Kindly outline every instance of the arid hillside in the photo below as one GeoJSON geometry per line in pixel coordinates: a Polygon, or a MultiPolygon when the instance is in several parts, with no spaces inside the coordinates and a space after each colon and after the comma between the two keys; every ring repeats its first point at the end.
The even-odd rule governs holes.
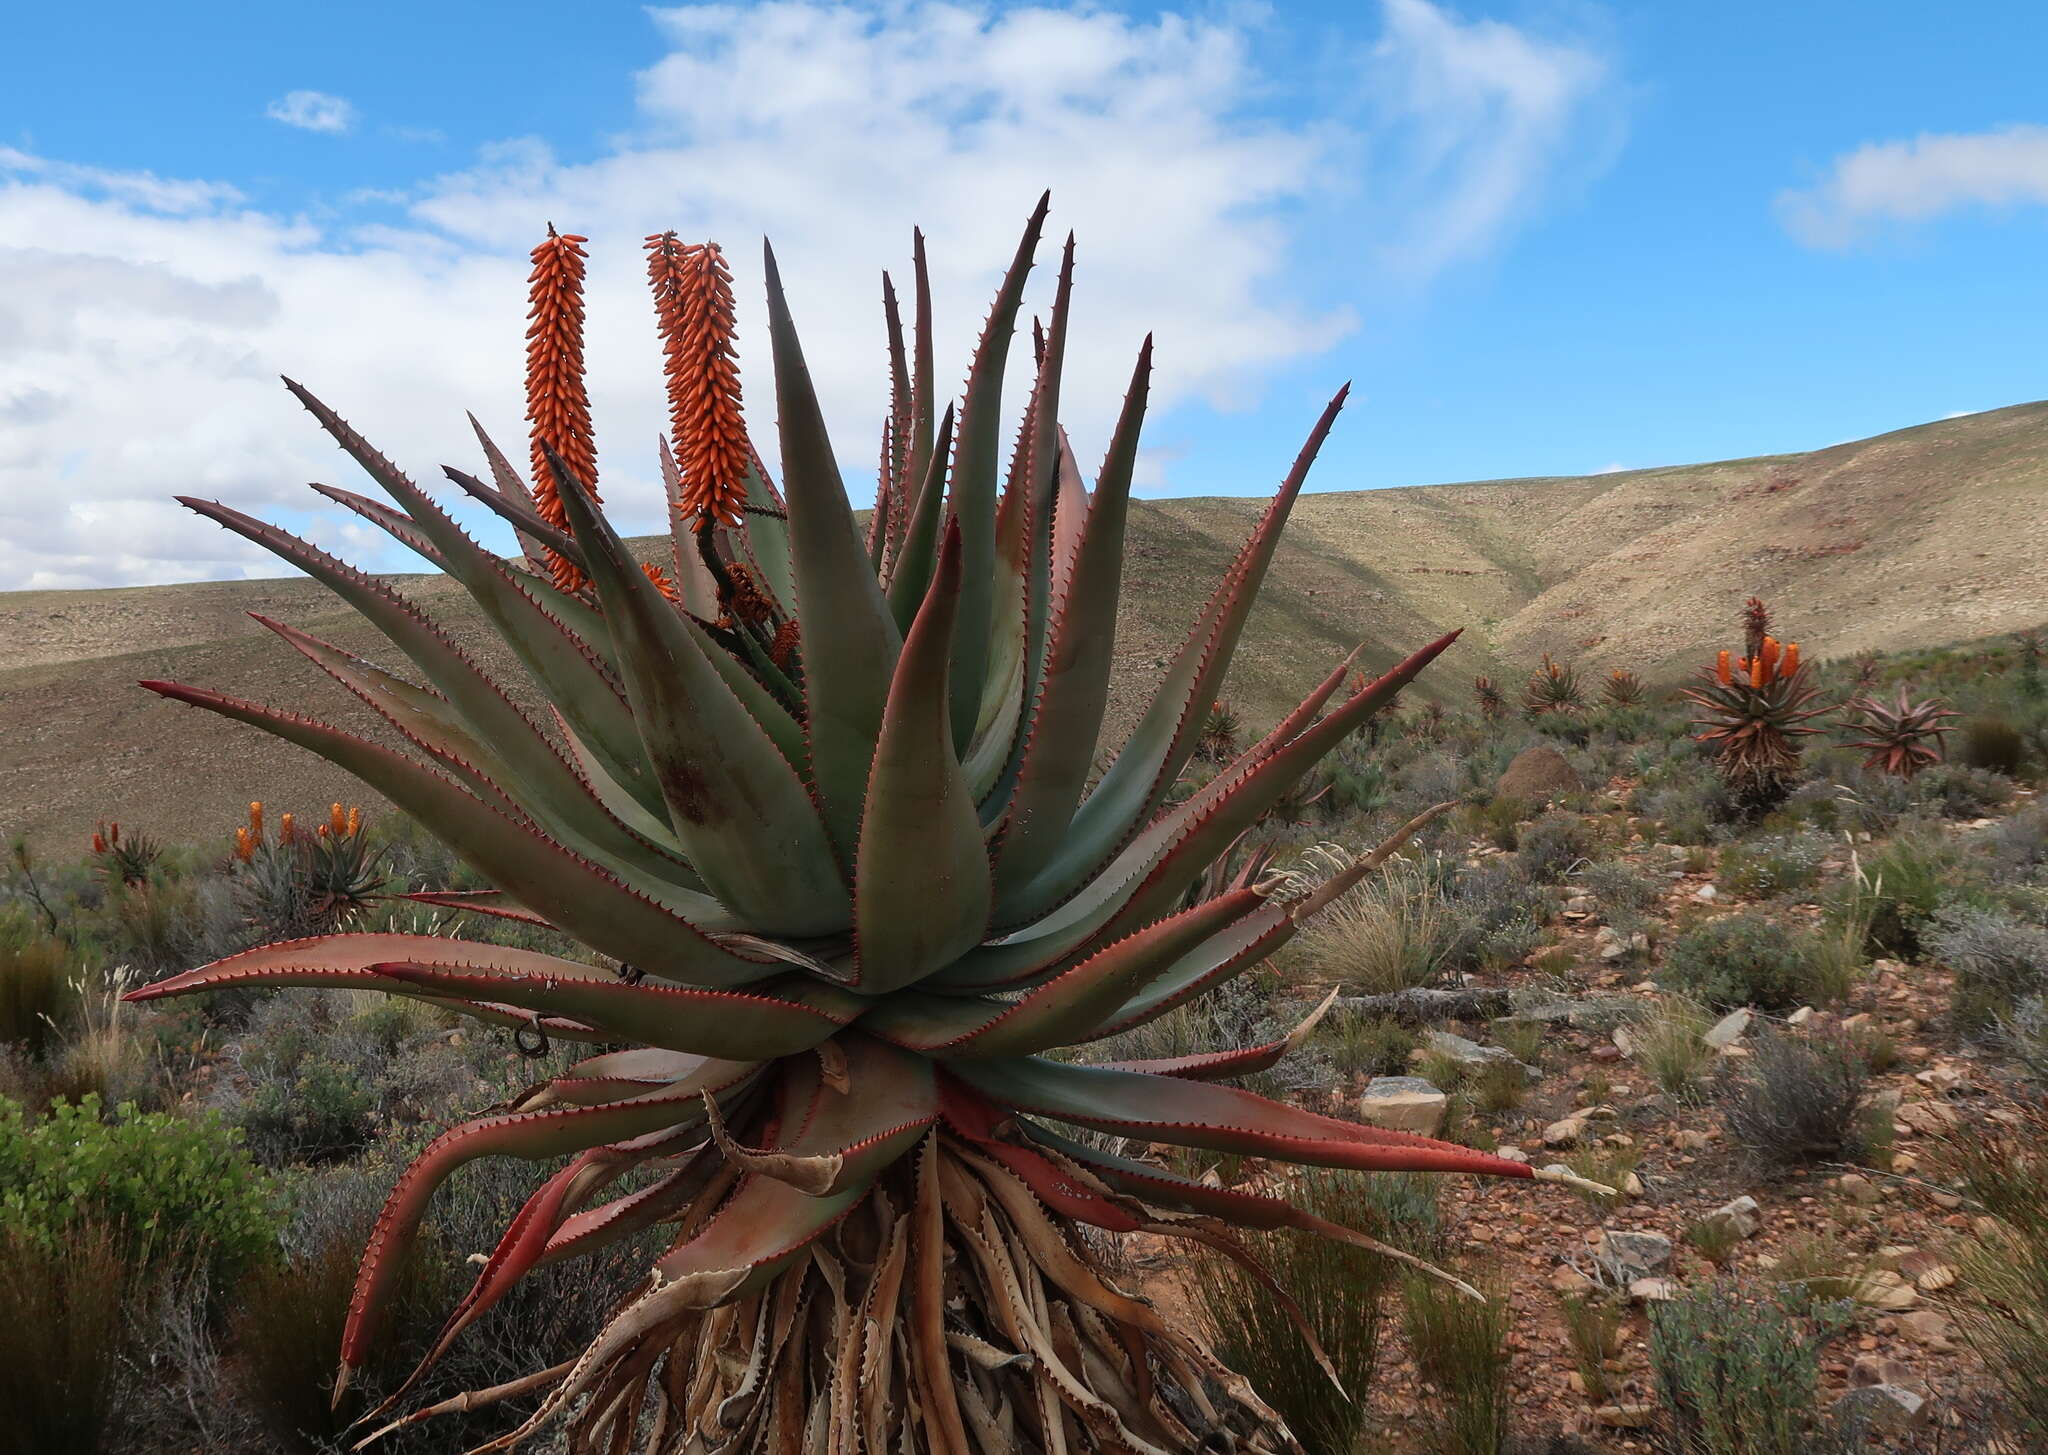
{"type": "MultiPolygon", "coordinates": [[[[1933,423],[1807,453],[1595,475],[1312,494],[1299,503],[1233,675],[1229,696],[1249,724],[1265,721],[1353,644],[1366,642],[1368,666],[1455,626],[1468,635],[1419,690],[1458,699],[1476,671],[1515,681],[1546,650],[1598,669],[1626,664],[1654,681],[1674,679],[1726,636],[1736,606],[1753,591],[1771,599],[1783,627],[1819,657],[1950,644],[2048,619],[2048,401],[1933,423]]],[[[67,846],[105,816],[175,839],[236,823],[250,797],[305,807],[356,794],[343,774],[276,741],[166,704],[134,688],[139,677],[172,677],[360,719],[357,709],[245,613],[264,612],[381,659],[394,654],[310,581],[293,579],[0,596],[0,832],[67,846]]],[[[1136,505],[1119,647],[1130,692],[1142,691],[1262,507],[1254,498],[1150,500],[1136,505]]],[[[405,577],[404,588],[461,628],[461,595],[443,579],[405,577]]]]}

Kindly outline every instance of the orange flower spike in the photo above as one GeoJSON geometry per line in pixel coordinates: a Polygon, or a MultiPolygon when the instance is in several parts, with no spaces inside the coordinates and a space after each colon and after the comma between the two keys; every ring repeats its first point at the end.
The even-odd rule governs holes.
{"type": "Polygon", "coordinates": [[[1795,642],[1786,645],[1780,666],[1780,675],[1787,678],[1795,676],[1799,669],[1799,645],[1795,642]]]}
{"type": "Polygon", "coordinates": [[[346,832],[347,819],[344,807],[340,802],[335,802],[330,805],[328,829],[331,834],[339,836],[346,832]]]}
{"type": "Polygon", "coordinates": [[[670,232],[647,237],[648,274],[655,301],[671,415],[672,444],[683,483],[678,512],[695,519],[700,530],[715,522],[740,524],[751,452],[743,416],[734,342],[735,317],[730,275],[717,244],[684,245],[670,232]]]}
{"type": "Polygon", "coordinates": [[[120,841],[120,828],[117,820],[108,827],[108,839],[111,844],[118,845],[120,841]]]}
{"type": "Polygon", "coordinates": [[[97,855],[106,853],[107,843],[102,833],[95,831],[91,837],[91,852],[97,855]]]}
{"type": "Polygon", "coordinates": [[[256,842],[247,827],[237,827],[235,831],[235,841],[234,856],[239,862],[247,863],[253,858],[256,842]]]}
{"type": "Polygon", "coordinates": [[[349,837],[356,837],[362,830],[362,814],[360,806],[354,806],[349,809],[346,822],[346,832],[349,837]]]}
{"type": "MultiPolygon", "coordinates": [[[[586,255],[582,236],[558,234],[550,224],[548,237],[532,251],[526,387],[535,506],[546,521],[561,528],[566,522],[547,455],[552,449],[596,500],[596,466],[593,428],[583,366],[584,304],[582,294],[586,255]]],[[[566,591],[580,590],[585,583],[579,567],[550,552],[549,565],[555,584],[566,591]]]]}
{"type": "Polygon", "coordinates": [[[263,805],[261,801],[252,801],[249,805],[249,824],[250,832],[253,838],[260,841],[263,835],[264,823],[264,816],[263,805]]]}
{"type": "Polygon", "coordinates": [[[279,833],[279,843],[288,845],[294,842],[295,834],[295,816],[289,811],[280,816],[279,833]]]}
{"type": "Polygon", "coordinates": [[[1724,687],[1732,685],[1731,653],[1724,649],[1718,653],[1715,671],[1716,678],[1719,684],[1724,687]]]}
{"type": "Polygon", "coordinates": [[[669,602],[673,604],[680,604],[680,594],[659,566],[651,561],[642,565],[643,572],[669,602]]]}
{"type": "Polygon", "coordinates": [[[1755,659],[1746,661],[1749,683],[1752,688],[1761,688],[1770,680],[1767,668],[1761,653],[1755,659]]]}
{"type": "Polygon", "coordinates": [[[1766,635],[1759,655],[1766,679],[1771,680],[1775,675],[1781,651],[1781,644],[1773,637],[1766,635]]]}

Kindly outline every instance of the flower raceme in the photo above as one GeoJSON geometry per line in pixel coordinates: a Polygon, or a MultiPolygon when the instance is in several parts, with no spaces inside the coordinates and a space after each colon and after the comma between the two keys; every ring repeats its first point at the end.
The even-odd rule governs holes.
{"type": "MultiPolygon", "coordinates": [[[[502,1449],[569,1414],[573,1450],[729,1451],[1296,1448],[1278,1417],[1188,1331],[1113,1286],[1078,1227],[1183,1237],[1246,1259],[1232,1228],[1300,1229],[1402,1257],[1265,1191],[1215,1187],[1129,1153],[1158,1143],[1341,1168],[1542,1177],[1527,1165],[1270,1101],[1229,1083],[1281,1061],[1316,1020],[1268,1042],[1161,1060],[1100,1061],[1100,1046],[1246,974],[1448,804],[1316,883],[1212,876],[1211,865],[1453,642],[1448,636],[1349,684],[1349,659],[1253,745],[1209,745],[1225,761],[1192,795],[1178,794],[1287,517],[1344,396],[1325,407],[1273,499],[1125,731],[1109,720],[1127,509],[1151,374],[1146,341],[1091,487],[1059,419],[1074,244],[1067,240],[1007,470],[999,425],[1010,344],[1048,204],[1042,200],[1004,276],[958,401],[936,412],[928,280],[919,236],[909,337],[885,278],[892,384],[876,510],[863,534],[844,489],[771,251],[763,257],[781,480],[767,479],[740,420],[728,273],[719,252],[658,234],[646,243],[672,404],[667,559],[651,572],[607,520],[568,441],[588,440],[565,404],[536,442],[554,502],[545,508],[478,430],[495,483],[449,468],[449,478],[513,527],[525,558],[487,552],[425,491],[308,390],[288,387],[399,508],[334,491],[465,588],[529,681],[510,691],[394,586],[222,504],[186,503],[321,580],[393,640],[424,686],[283,622],[263,624],[384,717],[392,742],[196,687],[152,681],[151,690],[281,736],[348,769],[444,839],[492,888],[412,897],[566,936],[574,956],[419,934],[333,934],[263,946],[143,989],[141,999],[237,984],[372,988],[511,1030],[526,1046],[584,1042],[593,1054],[431,1143],[392,1190],[361,1265],[343,1343],[344,1380],[366,1360],[436,1189],[472,1158],[508,1154],[551,1166],[436,1340],[430,1364],[532,1269],[661,1229],[649,1273],[572,1365],[398,1416],[400,1423],[532,1392],[539,1411],[485,1446],[502,1449]]],[[[562,237],[549,257],[580,278],[581,240],[562,237]]],[[[554,402],[585,397],[549,368],[554,402]]],[[[544,335],[581,365],[567,326],[544,335]]],[[[565,320],[573,288],[546,293],[565,320]]]]}

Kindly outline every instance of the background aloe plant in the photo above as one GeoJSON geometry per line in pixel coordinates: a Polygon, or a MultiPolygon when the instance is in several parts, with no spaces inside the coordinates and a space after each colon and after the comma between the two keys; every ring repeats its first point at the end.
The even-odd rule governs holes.
{"type": "Polygon", "coordinates": [[[1446,637],[1340,696],[1349,662],[1192,796],[1174,803],[1288,512],[1344,397],[1325,408],[1267,512],[1196,619],[1134,729],[1095,774],[1111,674],[1126,513],[1151,364],[1145,344],[1092,491],[1058,422],[1074,251],[1069,238],[1008,469],[998,428],[1006,359],[1047,204],[1042,200],[1004,277],[958,403],[938,411],[922,237],[909,335],[885,278],[891,383],[876,509],[864,533],[848,503],[771,253],[764,260],[782,470],[778,490],[749,443],[741,414],[728,271],[715,246],[647,239],[673,415],[660,456],[673,510],[668,562],[638,563],[598,507],[581,354],[582,238],[553,233],[535,254],[528,376],[535,480],[526,482],[478,429],[492,479],[446,474],[515,529],[522,557],[501,560],[309,391],[289,388],[397,505],[318,485],[462,583],[532,680],[515,696],[394,588],[289,535],[215,502],[184,502],[323,581],[385,632],[425,679],[415,684],[279,621],[264,624],[380,713],[410,751],[393,750],[311,718],[167,681],[146,687],[279,735],[333,760],[429,826],[496,888],[422,899],[556,927],[600,963],[424,935],[345,933],[264,946],[145,988],[140,999],[239,984],[364,987],[422,999],[539,1038],[614,1046],[437,1139],[398,1181],[369,1241],[346,1322],[341,1383],[366,1359],[434,1190],[466,1161],[497,1154],[556,1164],[488,1258],[428,1363],[530,1271],[662,1224],[671,1240],[595,1342],[572,1363],[400,1418],[547,1390],[537,1415],[483,1448],[506,1448],[568,1410],[576,1450],[1025,1449],[1295,1448],[1280,1419],[1195,1337],[1109,1281],[1075,1226],[1171,1234],[1243,1257],[1230,1228],[1302,1229],[1405,1257],[1266,1194],[1217,1188],[1099,1148],[1087,1133],[1343,1168],[1535,1175],[1526,1164],[1304,1112],[1226,1084],[1279,1061],[1299,1036],[1161,1061],[1086,1065],[1053,1054],[1140,1026],[1245,972],[1374,868],[1416,825],[1312,887],[1223,883],[1188,902],[1213,860],[1451,643],[1446,637]]]}

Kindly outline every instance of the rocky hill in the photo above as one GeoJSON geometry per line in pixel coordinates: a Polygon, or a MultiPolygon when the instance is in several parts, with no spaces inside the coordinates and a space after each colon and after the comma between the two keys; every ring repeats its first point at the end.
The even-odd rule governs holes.
{"type": "MultiPolygon", "coordinates": [[[[1427,689],[1457,699],[1476,671],[1516,682],[1543,651],[1670,681],[1726,639],[1736,606],[1752,592],[1770,599],[1785,630],[1819,657],[1940,645],[2037,624],[2048,617],[2048,401],[1941,421],[1811,452],[1595,475],[1311,494],[1299,502],[1228,690],[1247,723],[1268,720],[1349,647],[1365,641],[1370,665],[1457,625],[1469,630],[1427,689]]],[[[330,704],[344,721],[360,715],[245,614],[261,610],[379,658],[392,654],[310,581],[286,579],[84,591],[0,593],[0,832],[68,845],[101,817],[120,817],[171,838],[196,837],[236,822],[250,797],[308,806],[356,794],[345,776],[278,742],[184,712],[135,689],[138,677],[173,677],[280,702],[330,704]]],[[[1119,651],[1134,695],[1173,644],[1261,508],[1254,498],[1146,500],[1135,505],[1119,651]]],[[[438,577],[410,577],[403,587],[463,630],[460,594],[438,577]]]]}

